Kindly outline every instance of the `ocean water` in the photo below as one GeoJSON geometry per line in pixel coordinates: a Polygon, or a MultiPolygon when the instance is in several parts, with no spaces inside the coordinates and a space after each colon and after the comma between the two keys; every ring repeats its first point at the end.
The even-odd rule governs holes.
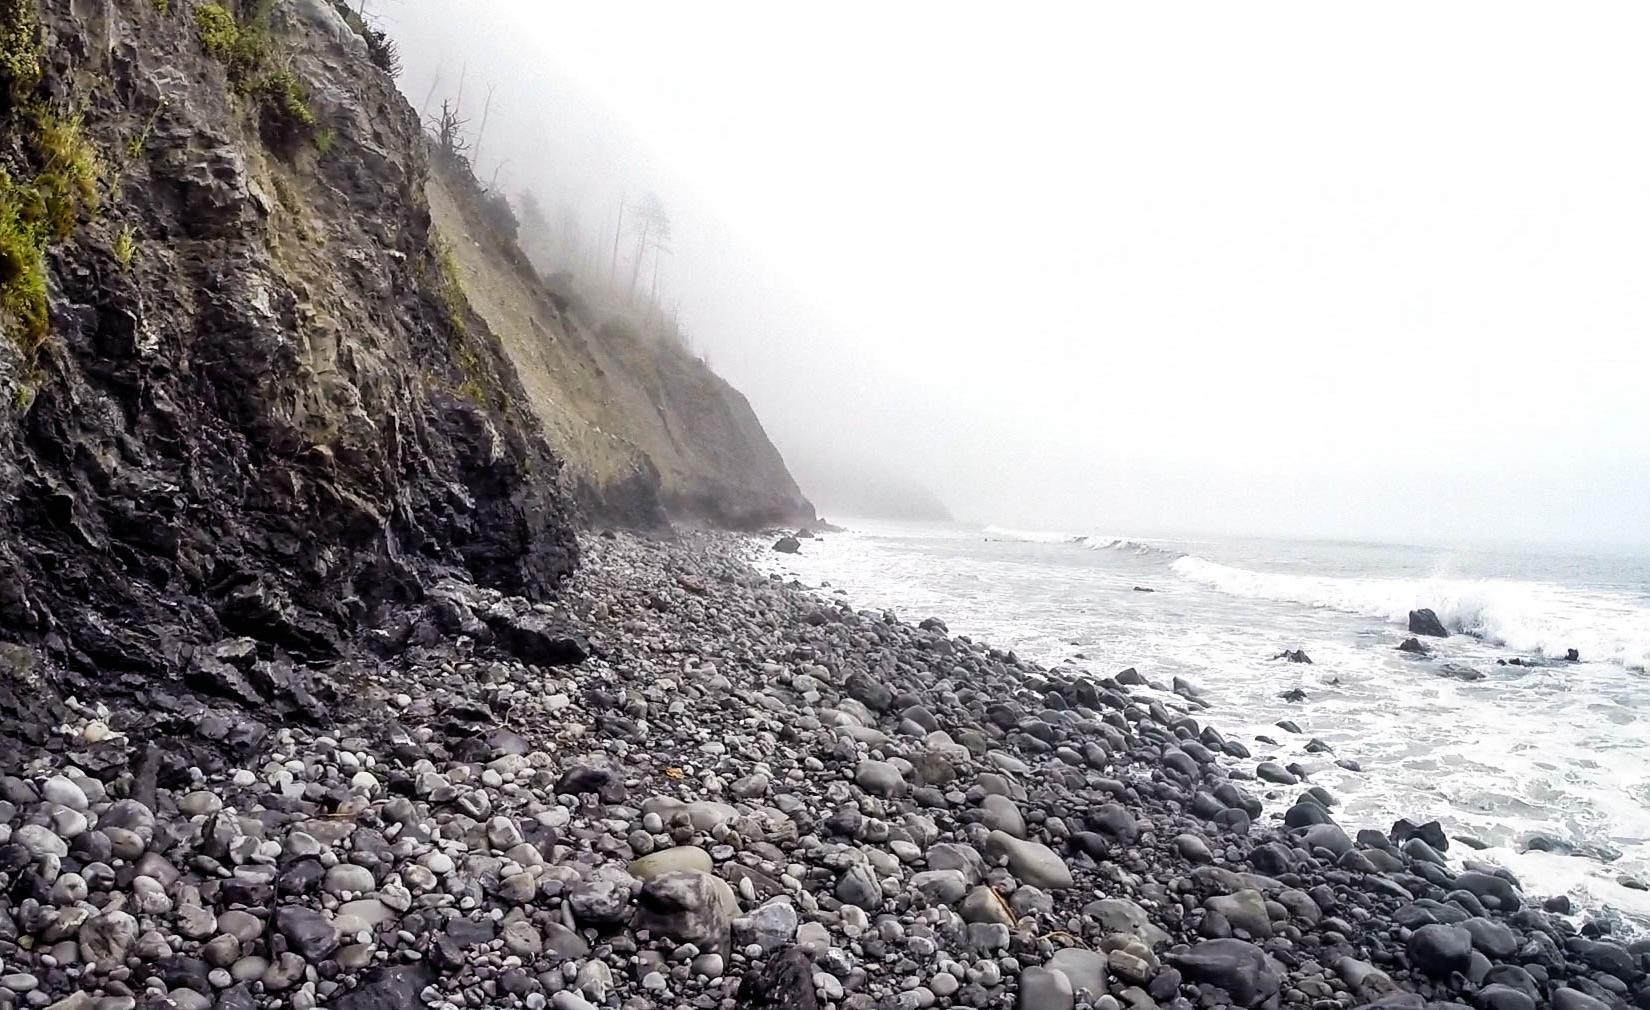
{"type": "MultiPolygon", "coordinates": [[[[1470,836],[1489,846],[1477,856],[1509,867],[1533,895],[1569,894],[1583,909],[1613,909],[1639,929],[1650,928],[1650,894],[1623,884],[1622,879],[1650,880],[1650,561],[1639,557],[1518,550],[1457,550],[1386,544],[1234,539],[1189,540],[874,522],[804,542],[800,555],[781,555],[753,542],[753,563],[824,594],[842,594],[858,608],[891,609],[909,621],[938,615],[954,634],[968,634],[1050,666],[1068,664],[1103,675],[1131,666],[1162,685],[1179,675],[1200,688],[1210,708],[1198,716],[1249,746],[1255,758],[1298,762],[1343,802],[1336,814],[1343,826],[1386,828],[1399,817],[1440,820],[1449,834],[1470,836]],[[1430,660],[1399,653],[1409,609],[1430,606],[1456,635],[1433,640],[1430,660]],[[1439,675],[1445,662],[1478,669],[1485,678],[1471,683],[1439,675]],[[1271,659],[1285,649],[1304,649],[1311,665],[1271,659]],[[1305,752],[1313,736],[1332,746],[1331,755],[1305,752]],[[1335,758],[1354,758],[1362,772],[1337,768],[1335,758]],[[1304,732],[1292,735],[1274,724],[1292,719],[1304,732]],[[1306,701],[1291,704],[1279,695],[1296,688],[1306,701]]],[[[1278,813],[1300,790],[1279,789],[1278,813]]],[[[1474,854],[1452,842],[1451,858],[1474,854]]]]}

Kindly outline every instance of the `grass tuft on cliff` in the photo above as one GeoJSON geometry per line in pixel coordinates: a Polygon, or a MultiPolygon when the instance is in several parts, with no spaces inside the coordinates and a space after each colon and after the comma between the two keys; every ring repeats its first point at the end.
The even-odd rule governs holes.
{"type": "Polygon", "coordinates": [[[468,304],[462,285],[460,269],[455,250],[447,240],[438,235],[431,235],[430,250],[436,268],[435,277],[435,293],[452,328],[461,337],[466,336],[468,304]]]}
{"type": "Polygon", "coordinates": [[[67,238],[73,232],[80,210],[95,211],[99,203],[98,182],[101,175],[100,161],[95,150],[85,137],[81,114],[59,117],[41,107],[35,111],[39,148],[45,167],[36,182],[45,200],[48,220],[57,239],[67,238]]]}
{"type": "Polygon", "coordinates": [[[103,164],[95,148],[87,139],[80,114],[59,115],[43,104],[36,104],[21,119],[24,137],[41,167],[31,180],[15,178],[10,171],[0,169],[0,314],[4,315],[10,336],[26,360],[33,361],[50,336],[44,253],[49,242],[66,240],[74,234],[82,212],[96,212],[103,164]]]}
{"type": "Polygon", "coordinates": [[[49,312],[44,261],[46,207],[40,193],[32,184],[14,182],[8,173],[0,169],[0,310],[7,318],[11,337],[26,360],[32,360],[49,336],[49,312]]]}
{"type": "Polygon", "coordinates": [[[257,83],[255,92],[266,108],[273,113],[288,126],[308,130],[316,125],[316,117],[308,103],[308,91],[290,71],[280,71],[264,77],[257,83]]]}
{"type": "Polygon", "coordinates": [[[243,19],[239,21],[222,5],[210,2],[196,9],[195,16],[198,37],[204,49],[225,65],[231,86],[236,93],[256,102],[266,117],[266,122],[286,138],[311,131],[316,125],[316,117],[309,104],[307,89],[290,70],[272,65],[278,62],[268,31],[268,22],[271,0],[258,0],[246,8],[243,19]]]}
{"type": "Polygon", "coordinates": [[[234,59],[241,40],[240,29],[233,15],[222,5],[215,3],[207,3],[196,9],[194,15],[198,36],[203,48],[217,59],[227,64],[234,59]]]}

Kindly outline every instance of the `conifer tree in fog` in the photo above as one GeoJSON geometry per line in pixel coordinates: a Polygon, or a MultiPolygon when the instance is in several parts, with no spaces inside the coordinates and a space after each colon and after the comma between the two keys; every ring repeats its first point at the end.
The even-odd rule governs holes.
{"type": "Polygon", "coordinates": [[[657,251],[664,248],[670,237],[670,220],[659,198],[650,192],[642,196],[630,210],[633,222],[633,229],[637,235],[636,251],[632,264],[632,274],[629,287],[630,299],[634,301],[636,285],[640,274],[642,263],[649,249],[657,251]]]}

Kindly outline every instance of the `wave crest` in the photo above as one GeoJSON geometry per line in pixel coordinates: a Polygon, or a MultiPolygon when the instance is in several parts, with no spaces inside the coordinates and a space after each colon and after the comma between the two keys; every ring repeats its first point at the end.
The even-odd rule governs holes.
{"type": "Polygon", "coordinates": [[[1562,657],[1571,648],[1578,649],[1584,660],[1606,661],[1641,671],[1650,670],[1650,611],[1628,596],[1577,590],[1544,583],[1504,580],[1405,579],[1351,578],[1259,572],[1224,565],[1187,554],[1172,562],[1171,571],[1184,578],[1234,596],[1299,603],[1405,623],[1410,609],[1432,608],[1447,628],[1525,653],[1562,657]]]}
{"type": "Polygon", "coordinates": [[[1087,536],[1078,538],[1076,542],[1091,550],[1104,550],[1123,551],[1145,556],[1159,556],[1176,559],[1188,556],[1181,551],[1158,545],[1169,542],[1142,538],[1115,537],[1105,536],[1087,536]]]}

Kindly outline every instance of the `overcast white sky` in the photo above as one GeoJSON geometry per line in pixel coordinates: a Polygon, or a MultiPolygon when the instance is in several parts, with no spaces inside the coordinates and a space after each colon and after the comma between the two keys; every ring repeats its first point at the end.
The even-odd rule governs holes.
{"type": "Polygon", "coordinates": [[[596,224],[623,192],[657,191],[675,220],[669,283],[698,347],[749,397],[778,445],[805,472],[830,455],[911,474],[969,520],[1075,530],[1650,542],[1650,60],[1650,7],[1642,4],[1074,4],[876,3],[566,4],[518,0],[371,0],[402,44],[411,101],[451,93],[467,65],[468,106],[486,82],[499,88],[480,160],[484,176],[504,157],[502,180],[582,205],[596,224]]]}

